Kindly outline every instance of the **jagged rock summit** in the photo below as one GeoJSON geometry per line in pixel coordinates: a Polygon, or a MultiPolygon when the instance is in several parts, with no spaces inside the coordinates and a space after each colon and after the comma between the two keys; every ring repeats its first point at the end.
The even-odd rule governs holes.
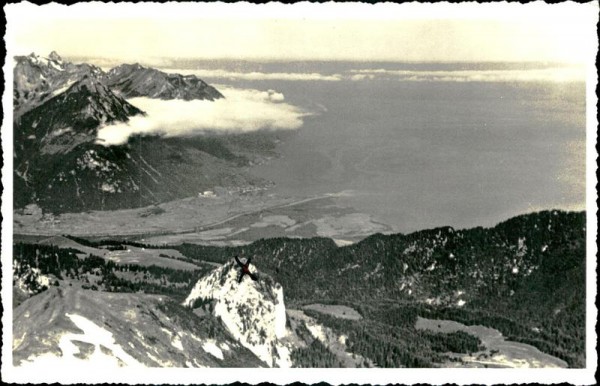
{"type": "Polygon", "coordinates": [[[222,94],[210,85],[193,75],[170,74],[156,69],[145,67],[137,63],[133,64],[123,64],[112,69],[106,74],[106,84],[125,98],[144,97],[163,99],[206,100],[212,101],[223,98],[222,94]]]}
{"type": "Polygon", "coordinates": [[[93,141],[96,137],[97,128],[103,124],[118,121],[124,122],[128,121],[129,117],[143,113],[142,111],[115,94],[97,78],[85,73],[81,78],[65,86],[65,91],[61,90],[42,104],[24,113],[15,126],[15,140],[19,146],[24,146],[26,157],[30,154],[32,149],[46,153],[66,152],[81,143],[93,141]]]}
{"type": "MultiPolygon", "coordinates": [[[[232,261],[216,269],[199,280],[183,304],[192,308],[203,308],[220,319],[225,327],[243,346],[247,348],[268,365],[274,367],[291,367],[291,362],[289,356],[291,346],[287,343],[285,337],[290,333],[286,329],[286,312],[283,293],[283,287],[266,274],[260,274],[258,281],[253,281],[250,277],[246,276],[238,283],[239,270],[232,261]]],[[[256,268],[250,266],[251,272],[256,268]]]]}
{"type": "Polygon", "coordinates": [[[72,84],[81,79],[85,75],[99,79],[104,73],[100,68],[86,63],[76,64],[65,61],[54,51],[45,57],[32,53],[26,56],[14,56],[15,66],[13,72],[13,81],[14,93],[13,97],[14,107],[14,116],[16,121],[22,115],[68,89],[72,84]]]}
{"type": "Polygon", "coordinates": [[[55,51],[53,51],[49,54],[48,58],[56,62],[61,62],[62,60],[62,59],[59,54],[55,51]]]}

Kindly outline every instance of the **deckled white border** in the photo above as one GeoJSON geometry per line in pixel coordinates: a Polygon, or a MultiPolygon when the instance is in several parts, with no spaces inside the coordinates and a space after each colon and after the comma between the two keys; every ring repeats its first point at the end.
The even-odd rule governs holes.
{"type": "MultiPolygon", "coordinates": [[[[597,233],[596,150],[597,130],[595,86],[597,82],[597,70],[595,66],[595,52],[590,52],[587,71],[587,167],[586,171],[587,239],[587,369],[328,369],[158,369],[103,371],[82,373],[75,369],[59,374],[37,374],[12,367],[12,275],[10,271],[12,250],[12,173],[13,169],[12,146],[12,51],[11,23],[26,15],[30,17],[33,5],[26,3],[4,6],[8,21],[5,39],[7,54],[3,70],[5,75],[5,92],[2,99],[5,114],[2,126],[2,143],[4,158],[2,173],[3,192],[2,197],[2,246],[1,255],[3,271],[2,284],[3,322],[2,375],[3,381],[20,383],[29,382],[93,383],[112,382],[159,384],[190,383],[221,384],[239,381],[254,384],[267,381],[282,385],[297,381],[310,384],[323,381],[333,384],[363,383],[376,384],[400,383],[404,384],[425,383],[435,384],[454,383],[459,384],[538,383],[542,384],[564,382],[575,384],[593,384],[597,360],[595,324],[598,312],[593,302],[596,296],[596,258],[597,248],[595,239],[597,233]]],[[[555,7],[555,17],[560,20],[561,10],[581,12],[582,22],[596,24],[598,16],[598,3],[547,5],[541,1],[530,4],[501,3],[483,4],[474,10],[469,3],[454,4],[444,3],[429,4],[413,3],[400,5],[391,3],[372,5],[357,3],[338,4],[334,3],[319,4],[305,3],[286,5],[275,3],[256,5],[246,3],[226,4],[221,3],[193,4],[170,3],[165,5],[152,3],[126,4],[81,3],[70,7],[54,4],[45,5],[39,17],[82,18],[88,16],[118,18],[143,17],[169,19],[193,18],[197,13],[188,10],[201,8],[203,17],[217,19],[304,19],[326,20],[339,18],[364,20],[429,19],[460,19],[533,20],[540,11],[555,7]]]]}
{"type": "Polygon", "coordinates": [[[99,2],[78,3],[69,6],[53,3],[43,5],[43,13],[31,14],[39,6],[26,2],[7,6],[14,16],[25,16],[29,19],[37,17],[44,20],[49,18],[78,19],[83,16],[87,17],[115,19],[144,18],[159,20],[233,19],[260,20],[276,18],[290,20],[403,20],[448,19],[475,20],[481,19],[517,21],[532,21],[539,17],[550,18],[559,21],[564,19],[565,14],[576,14],[582,19],[588,12],[590,20],[594,18],[594,7],[569,1],[554,5],[550,5],[538,0],[524,4],[517,3],[495,2],[479,4],[473,1],[467,1],[460,3],[438,2],[434,4],[414,2],[401,4],[382,2],[377,4],[353,3],[336,3],[332,1],[323,3],[300,2],[293,4],[285,4],[275,1],[264,4],[254,4],[243,1],[235,3],[211,2],[202,3],[170,2],[166,4],[148,2],[134,3],[116,3],[106,4],[99,2]]]}

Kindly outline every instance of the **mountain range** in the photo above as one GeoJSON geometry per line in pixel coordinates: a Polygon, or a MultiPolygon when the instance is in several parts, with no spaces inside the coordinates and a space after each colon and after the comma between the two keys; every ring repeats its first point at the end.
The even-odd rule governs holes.
{"type": "Polygon", "coordinates": [[[139,64],[124,64],[111,69],[105,76],[106,84],[113,90],[121,96],[126,98],[139,97],[146,97],[162,99],[205,100],[209,100],[213,101],[217,99],[223,98],[223,95],[213,87],[193,75],[168,74],[158,70],[144,67],[139,64]]]}
{"type": "MultiPolygon", "coordinates": [[[[585,365],[586,323],[586,213],[551,210],[514,217],[489,228],[456,229],[444,227],[405,234],[375,234],[343,247],[328,238],[264,238],[247,245],[223,247],[184,243],[167,247],[120,239],[88,239],[66,235],[49,237],[15,235],[13,246],[13,362],[16,366],[115,367],[419,367],[475,366],[484,367],[552,366],[581,368],[585,365]],[[233,257],[252,260],[251,268],[259,280],[240,279],[233,257]]],[[[218,101],[224,95],[195,76],[168,73],[136,64],[124,64],[107,71],[87,63],[69,63],[54,52],[46,57],[35,55],[14,57],[14,204],[17,209],[33,204],[54,213],[135,208],[195,195],[215,187],[265,186],[268,182],[246,172],[253,154],[269,148],[271,136],[260,134],[172,138],[134,135],[125,144],[108,146],[97,142],[98,131],[107,124],[126,123],[147,113],[130,101],[140,98],[218,101]]]]}
{"type": "MultiPolygon", "coordinates": [[[[33,54],[15,57],[14,78],[14,204],[17,209],[33,203],[50,212],[75,212],[89,210],[105,210],[138,207],[195,195],[214,186],[249,186],[262,185],[267,182],[251,176],[241,168],[250,161],[244,155],[234,154],[231,137],[203,136],[187,139],[134,136],[128,143],[118,146],[107,146],[97,143],[98,130],[108,124],[129,121],[131,117],[147,114],[129,102],[126,98],[139,97],[162,99],[201,100],[213,101],[224,97],[219,91],[193,75],[169,74],[137,64],[124,64],[106,72],[94,65],[68,63],[53,51],[47,58],[33,54]]],[[[239,135],[234,141],[245,142],[244,135],[239,135]]]]}
{"type": "MultiPolygon", "coordinates": [[[[113,334],[114,344],[138,362],[153,366],[212,366],[239,365],[241,359],[249,366],[304,367],[434,367],[452,364],[508,367],[557,365],[577,367],[585,366],[585,212],[546,211],[515,217],[490,228],[455,229],[446,227],[407,234],[374,235],[352,245],[339,247],[330,239],[265,239],[240,247],[219,247],[188,244],[166,247],[111,240],[92,241],[68,236],[14,245],[14,278],[16,359],[26,364],[41,355],[62,352],[69,345],[59,339],[66,332],[73,333],[80,317],[113,334]],[[510,346],[496,345],[499,340],[442,329],[449,323],[485,326],[511,342],[510,346]],[[240,284],[233,257],[252,258],[252,268],[260,277],[256,282],[246,276],[240,284]],[[69,317],[41,329],[36,317],[56,312],[69,317]],[[133,310],[145,328],[125,330],[117,323],[128,324],[127,310],[133,310]],[[185,353],[214,350],[221,352],[195,364],[185,353]],[[109,301],[116,306],[101,312],[88,305],[109,301]],[[438,331],[418,329],[423,320],[439,327],[438,331]],[[197,331],[197,326],[210,326],[213,332],[208,337],[197,331]],[[156,352],[148,351],[148,339],[160,341],[156,352]],[[134,258],[143,249],[157,257],[134,258]],[[224,346],[232,348],[227,357],[224,346]]],[[[70,339],[89,343],[82,350],[103,352],[99,343],[80,331],[70,339]]]]}

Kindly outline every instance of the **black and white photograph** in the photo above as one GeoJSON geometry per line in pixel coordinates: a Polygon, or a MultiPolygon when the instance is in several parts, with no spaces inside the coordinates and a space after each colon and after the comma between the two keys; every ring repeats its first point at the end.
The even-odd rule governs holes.
{"type": "Polygon", "coordinates": [[[465,384],[554,383],[593,384],[596,369],[597,125],[598,2],[533,2],[447,3],[115,3],[35,4],[23,2],[3,6],[6,15],[2,136],[2,379],[11,382],[52,383],[277,383],[465,384]]]}

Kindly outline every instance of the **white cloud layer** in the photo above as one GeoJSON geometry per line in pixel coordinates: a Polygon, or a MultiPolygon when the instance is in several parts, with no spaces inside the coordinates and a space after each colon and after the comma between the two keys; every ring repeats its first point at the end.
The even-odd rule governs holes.
{"type": "Polygon", "coordinates": [[[276,72],[272,73],[256,72],[238,72],[221,69],[200,69],[192,70],[170,69],[164,69],[163,71],[170,73],[177,73],[187,75],[195,75],[201,78],[215,78],[235,80],[273,80],[296,81],[339,81],[343,79],[343,76],[339,74],[333,74],[329,75],[317,73],[300,73],[276,72]]]}
{"type": "Polygon", "coordinates": [[[561,82],[584,81],[586,75],[584,67],[570,66],[568,67],[560,67],[536,69],[514,70],[468,70],[446,71],[397,70],[375,69],[352,70],[349,79],[356,81],[378,79],[396,79],[402,81],[439,81],[462,82],[531,82],[535,81],[548,82],[561,82]]]}
{"type": "Polygon", "coordinates": [[[220,90],[226,98],[214,101],[196,100],[189,101],[177,100],[165,100],[146,98],[132,98],[127,101],[146,112],[146,116],[135,116],[130,118],[129,122],[109,125],[99,129],[96,142],[105,145],[117,145],[125,143],[131,135],[140,134],[155,134],[167,137],[196,135],[205,132],[237,133],[254,131],[263,129],[278,130],[289,130],[296,129],[302,126],[304,117],[311,114],[293,105],[284,102],[284,95],[273,90],[264,91],[245,89],[224,88],[220,90]]]}
{"type": "Polygon", "coordinates": [[[379,79],[410,81],[489,82],[529,82],[533,81],[554,82],[584,81],[586,75],[584,66],[558,66],[556,67],[520,69],[476,70],[404,70],[382,69],[368,69],[352,70],[341,73],[332,74],[283,72],[275,73],[251,72],[238,72],[221,69],[206,69],[190,70],[170,69],[164,70],[168,72],[195,75],[201,78],[214,79],[243,80],[273,80],[296,81],[335,81],[350,80],[355,81],[379,79]]]}

